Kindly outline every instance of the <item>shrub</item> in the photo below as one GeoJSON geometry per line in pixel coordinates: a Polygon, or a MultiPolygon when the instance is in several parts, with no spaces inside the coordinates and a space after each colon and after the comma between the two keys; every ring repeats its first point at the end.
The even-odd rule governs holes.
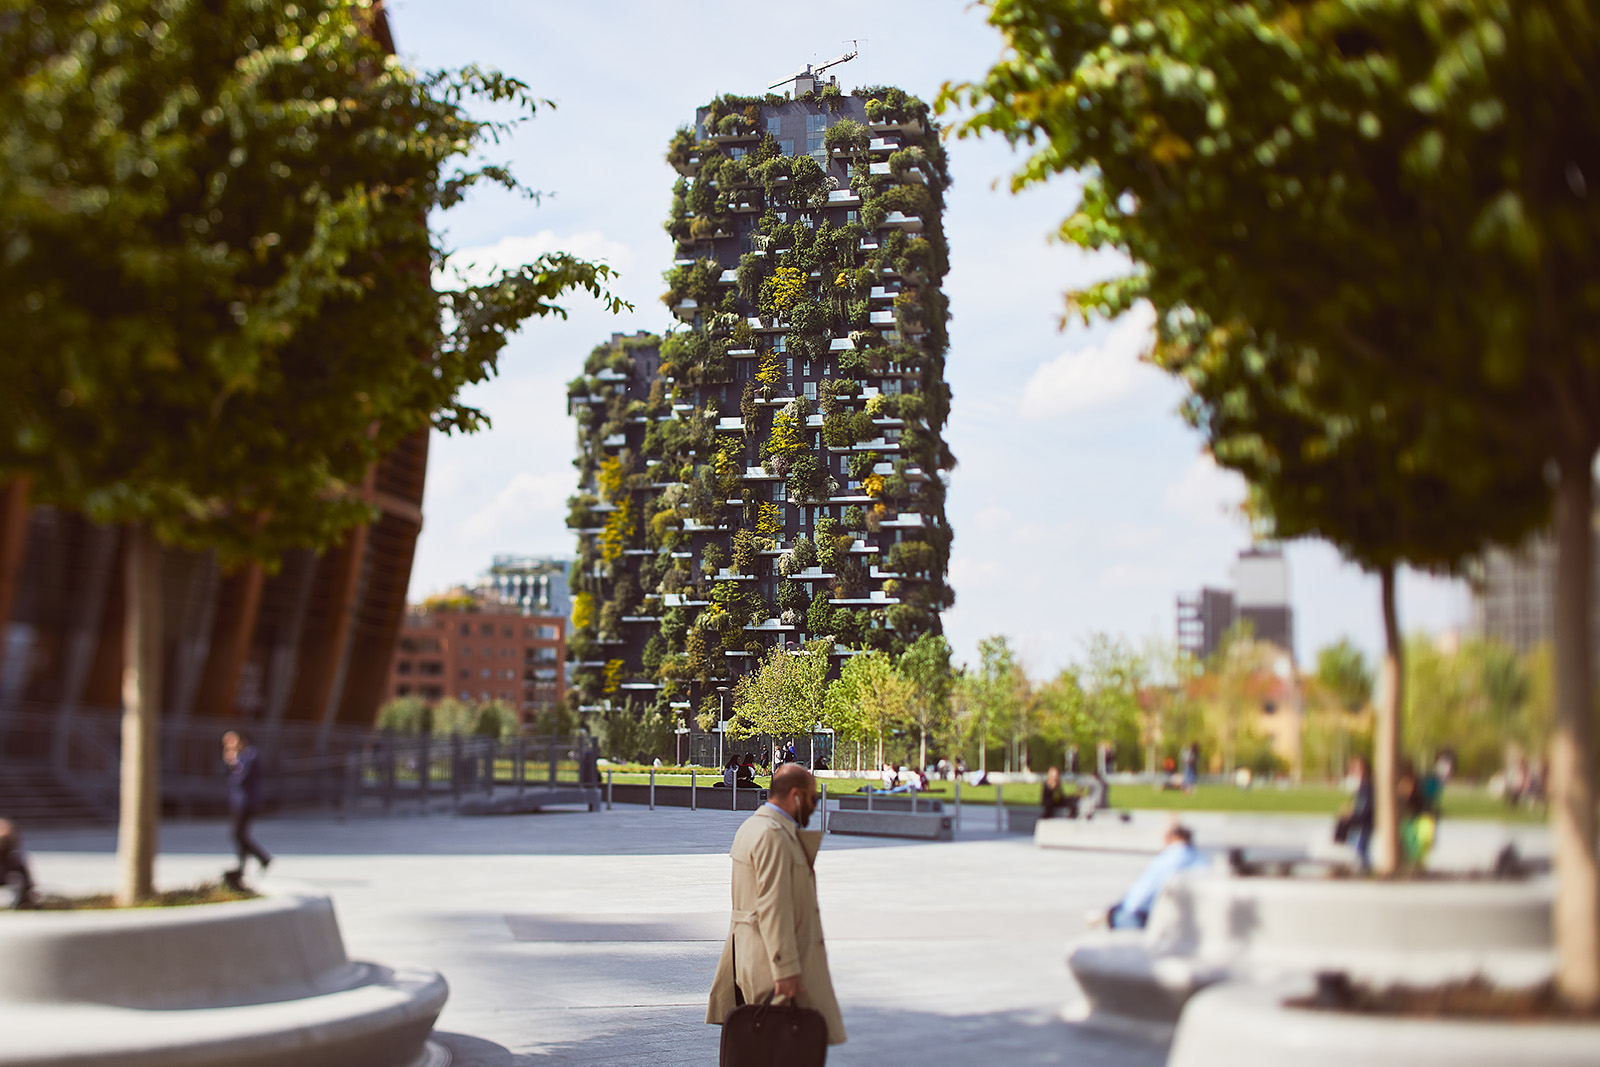
{"type": "Polygon", "coordinates": [[[847,530],[856,531],[862,531],[866,529],[866,517],[862,507],[855,505],[851,505],[844,510],[843,525],[847,530]]]}

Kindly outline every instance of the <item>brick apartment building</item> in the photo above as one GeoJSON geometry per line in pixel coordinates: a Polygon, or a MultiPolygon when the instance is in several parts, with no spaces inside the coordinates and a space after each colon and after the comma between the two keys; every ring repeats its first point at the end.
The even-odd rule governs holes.
{"type": "Polygon", "coordinates": [[[417,695],[431,702],[449,696],[467,702],[499,701],[517,708],[523,719],[562,702],[565,694],[566,617],[558,615],[532,615],[488,603],[475,610],[429,610],[413,608],[406,615],[391,669],[389,697],[417,695]]]}

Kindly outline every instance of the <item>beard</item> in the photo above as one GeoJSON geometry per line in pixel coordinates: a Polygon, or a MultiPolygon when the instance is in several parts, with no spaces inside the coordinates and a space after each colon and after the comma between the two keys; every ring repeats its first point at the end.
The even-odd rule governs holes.
{"type": "Polygon", "coordinates": [[[803,803],[797,810],[797,819],[798,825],[802,828],[808,827],[811,817],[815,810],[815,806],[803,803]]]}

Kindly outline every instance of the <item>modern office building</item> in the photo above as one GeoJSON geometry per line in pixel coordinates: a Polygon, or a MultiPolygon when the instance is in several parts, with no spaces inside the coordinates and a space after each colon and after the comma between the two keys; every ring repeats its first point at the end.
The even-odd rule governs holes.
{"type": "MultiPolygon", "coordinates": [[[[1522,654],[1554,638],[1554,592],[1556,577],[1557,552],[1553,537],[1547,530],[1531,537],[1517,549],[1491,549],[1475,562],[1468,574],[1473,596],[1473,630],[1483,636],[1503,643],[1522,654]]],[[[1600,605],[1600,568],[1596,569],[1590,604],[1600,605]]],[[[1593,633],[1594,647],[1600,653],[1600,626],[1593,633]]],[[[1600,529],[1596,531],[1594,550],[1600,553],[1600,529]]]]}
{"type": "Polygon", "coordinates": [[[1289,575],[1287,562],[1280,547],[1256,545],[1241,552],[1231,570],[1233,589],[1204,588],[1194,597],[1179,596],[1177,600],[1177,632],[1179,647],[1201,659],[1209,658],[1219,647],[1226,633],[1240,621],[1247,621],[1256,640],[1268,642],[1294,656],[1293,612],[1289,598],[1289,575]]]}
{"type": "Polygon", "coordinates": [[[567,577],[572,563],[571,558],[509,554],[494,555],[490,568],[474,583],[473,592],[485,601],[531,614],[568,617],[572,608],[567,577]]]}
{"type": "Polygon", "coordinates": [[[950,396],[944,377],[947,255],[941,219],[947,175],[943,149],[925,104],[893,88],[845,92],[808,73],[781,95],[717,98],[673,138],[667,157],[679,173],[666,226],[677,247],[664,300],[683,326],[662,337],[618,336],[596,349],[568,394],[578,424],[580,484],[569,521],[579,534],[571,639],[575,688],[584,707],[630,700],[676,713],[702,711],[769,649],[828,636],[836,658],[871,648],[897,650],[921,633],[940,631],[940,612],[954,600],[945,579],[951,534],[944,512],[945,474],[955,463],[942,437],[950,396]]]}

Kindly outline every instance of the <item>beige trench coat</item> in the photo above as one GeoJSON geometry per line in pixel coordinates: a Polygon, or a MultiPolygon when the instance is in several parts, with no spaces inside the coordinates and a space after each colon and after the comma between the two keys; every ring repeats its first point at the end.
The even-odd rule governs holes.
{"type": "Polygon", "coordinates": [[[729,932],[713,982],[705,1022],[719,1026],[736,1004],[734,962],[737,958],[737,983],[747,1002],[758,1002],[774,989],[776,979],[799,975],[805,990],[797,1002],[822,1014],[827,1023],[829,1044],[844,1043],[846,1036],[828,968],[816,891],[814,863],[821,839],[820,831],[800,831],[787,816],[764,806],[743,823],[732,844],[732,915],[729,932]]]}

